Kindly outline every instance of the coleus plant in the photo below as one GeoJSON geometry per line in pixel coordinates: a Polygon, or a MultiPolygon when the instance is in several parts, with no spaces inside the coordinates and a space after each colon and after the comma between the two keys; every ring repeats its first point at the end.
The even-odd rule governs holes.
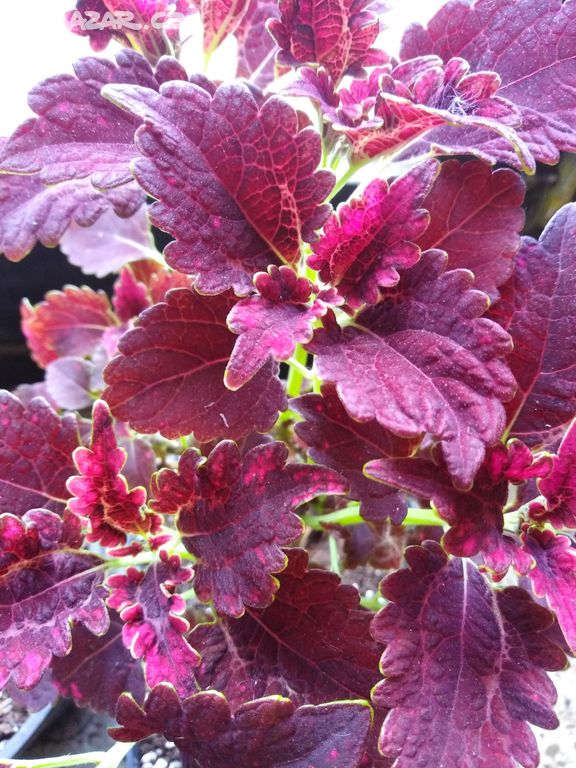
{"type": "Polygon", "coordinates": [[[73,285],[22,306],[22,329],[45,380],[0,394],[0,684],[35,707],[60,694],[117,717],[111,752],[30,762],[24,765],[118,764],[133,742],[159,732],[179,747],[185,767],[404,768],[534,768],[539,760],[530,724],[554,729],[555,690],[545,671],[562,669],[576,646],[576,393],[576,203],[557,209],[538,240],[523,236],[525,175],[576,149],[576,0],[449,0],[427,24],[406,30],[398,57],[381,50],[379,35],[386,9],[357,0],[204,1],[80,0],[67,17],[98,51],[114,39],[124,46],[114,59],[88,57],[76,63],[73,75],[52,76],[30,92],[33,116],[1,144],[0,249],[12,262],[24,258],[36,242],[60,248],[88,274],[119,273],[112,295],[73,285]],[[230,82],[186,70],[177,58],[187,44],[203,47],[207,68],[222,42],[233,40],[238,54],[230,82]],[[201,33],[188,40],[151,22],[171,12],[200,20],[201,33]],[[155,248],[150,223],[173,238],[162,254],[155,248]],[[356,188],[338,208],[331,202],[350,180],[356,188]],[[137,23],[126,29],[108,23],[127,14],[137,23]]]}

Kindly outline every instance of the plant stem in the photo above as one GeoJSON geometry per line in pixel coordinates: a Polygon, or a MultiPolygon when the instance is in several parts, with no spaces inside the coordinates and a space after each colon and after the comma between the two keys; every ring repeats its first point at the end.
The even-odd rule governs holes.
{"type": "MultiPolygon", "coordinates": [[[[344,526],[364,523],[367,521],[360,515],[359,504],[351,504],[344,508],[333,512],[318,516],[310,515],[302,516],[302,521],[311,528],[318,530],[322,530],[324,525],[328,524],[344,526]]],[[[409,508],[407,515],[402,524],[407,525],[442,526],[444,523],[434,510],[430,509],[413,508],[409,508]]]]}
{"type": "Polygon", "coordinates": [[[341,576],[340,559],[338,548],[338,543],[334,535],[329,535],[329,546],[331,569],[334,572],[341,576]]]}
{"type": "Polygon", "coordinates": [[[307,352],[301,345],[297,345],[293,357],[289,360],[290,368],[287,383],[287,393],[289,397],[298,397],[301,393],[302,383],[305,376],[302,369],[306,370],[308,375],[310,372],[306,367],[307,358],[308,356],[307,352]]]}
{"type": "Polygon", "coordinates": [[[133,746],[133,742],[125,743],[117,742],[106,752],[94,752],[50,758],[42,758],[34,760],[8,760],[1,763],[9,768],[63,768],[70,767],[75,768],[78,766],[94,764],[99,768],[116,768],[133,746]]]}

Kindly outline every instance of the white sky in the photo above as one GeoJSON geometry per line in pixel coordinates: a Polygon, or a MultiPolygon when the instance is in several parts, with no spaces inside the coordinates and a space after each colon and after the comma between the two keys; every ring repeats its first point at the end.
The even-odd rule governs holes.
{"type": "MultiPolygon", "coordinates": [[[[29,0],[25,3],[20,0],[0,0],[2,19],[0,26],[0,137],[9,135],[19,123],[31,115],[26,102],[26,95],[29,89],[41,80],[51,75],[71,71],[71,63],[79,57],[92,54],[87,40],[70,33],[63,21],[64,12],[75,7],[75,0],[29,0]]],[[[387,48],[391,54],[400,30],[413,20],[426,21],[445,0],[392,0],[393,9],[389,15],[389,30],[384,34],[390,42],[387,48]]],[[[111,46],[104,55],[110,55],[111,46]]]]}

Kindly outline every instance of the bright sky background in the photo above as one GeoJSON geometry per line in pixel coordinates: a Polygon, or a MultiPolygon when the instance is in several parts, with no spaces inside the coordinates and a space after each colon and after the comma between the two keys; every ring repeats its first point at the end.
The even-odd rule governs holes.
{"type": "MultiPolygon", "coordinates": [[[[0,86],[1,95],[0,137],[9,135],[17,125],[30,115],[26,100],[27,91],[42,79],[53,74],[72,71],[71,64],[77,58],[91,54],[88,41],[69,32],[63,21],[65,11],[74,8],[75,0],[29,0],[25,3],[20,0],[0,0],[2,19],[0,26],[0,86]]],[[[389,28],[385,35],[389,42],[386,49],[393,54],[398,38],[398,32],[413,20],[425,22],[445,0],[392,0],[393,8],[389,15],[389,28]]],[[[113,49],[111,45],[104,55],[110,55],[113,49]]]]}

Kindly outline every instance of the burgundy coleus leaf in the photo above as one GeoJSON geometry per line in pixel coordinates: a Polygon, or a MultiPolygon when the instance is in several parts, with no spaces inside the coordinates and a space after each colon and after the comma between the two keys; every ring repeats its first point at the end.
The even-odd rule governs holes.
{"type": "Polygon", "coordinates": [[[534,602],[522,589],[515,586],[495,593],[471,560],[449,559],[436,542],[426,542],[423,547],[409,547],[405,552],[408,567],[385,578],[381,585],[382,595],[391,602],[373,619],[372,632],[377,640],[388,644],[380,662],[385,679],[376,686],[372,696],[376,705],[392,709],[384,722],[379,745],[383,754],[396,759],[394,763],[398,768],[456,766],[513,768],[518,763],[526,768],[536,768],[539,759],[536,741],[526,722],[548,729],[557,728],[558,722],[553,710],[556,697],[555,688],[543,670],[561,670],[566,662],[563,652],[546,638],[543,631],[552,623],[552,614],[534,602]]]}
{"type": "Polygon", "coordinates": [[[519,386],[515,398],[506,406],[512,434],[517,435],[531,444],[542,445],[549,431],[569,422],[576,414],[576,339],[572,331],[573,319],[576,315],[576,204],[569,204],[560,209],[550,221],[538,241],[525,237],[516,259],[515,273],[502,288],[502,299],[491,310],[491,316],[508,330],[514,342],[514,347],[507,360],[519,386]]]}
{"type": "Polygon", "coordinates": [[[288,450],[284,443],[276,442],[256,446],[242,456],[237,445],[229,440],[216,445],[206,460],[192,449],[181,456],[178,472],[162,469],[153,480],[154,509],[164,514],[178,514],[177,524],[185,546],[197,559],[194,577],[194,587],[200,601],[212,600],[217,611],[236,617],[243,615],[245,607],[263,608],[270,604],[279,582],[272,575],[286,568],[286,556],[281,549],[299,537],[302,531],[302,524],[293,509],[321,494],[342,494],[348,489],[345,481],[334,471],[325,467],[302,464],[286,464],[288,450]]]}
{"type": "Polygon", "coordinates": [[[0,513],[6,512],[21,516],[30,509],[38,507],[61,513],[66,505],[69,495],[66,489],[66,479],[75,472],[71,454],[79,443],[78,426],[75,416],[70,414],[61,416],[57,415],[43,398],[35,398],[26,406],[8,392],[0,391],[0,513]]]}
{"type": "Polygon", "coordinates": [[[234,708],[246,700],[267,695],[289,695],[295,704],[318,704],[330,700],[368,698],[370,690],[378,679],[378,661],[381,650],[370,638],[369,627],[373,614],[359,605],[359,594],[355,587],[343,584],[337,575],[329,571],[308,568],[308,554],[302,549],[289,549],[287,568],[279,576],[280,585],[273,602],[264,610],[247,609],[241,619],[224,619],[218,623],[197,625],[188,638],[203,658],[197,678],[202,688],[213,688],[222,692],[234,708]]]}
{"type": "Polygon", "coordinates": [[[388,517],[395,523],[400,523],[406,515],[407,505],[404,499],[396,492],[366,477],[363,473],[365,463],[383,457],[409,457],[417,443],[399,437],[382,427],[375,421],[361,422],[350,417],[340,401],[333,386],[324,384],[321,395],[309,394],[291,401],[289,406],[305,419],[295,425],[296,434],[308,448],[308,453],[314,461],[329,466],[341,473],[350,483],[349,497],[360,502],[360,512],[366,520],[382,520],[388,517]]]}
{"type": "Polygon", "coordinates": [[[138,315],[150,306],[149,298],[147,288],[145,284],[137,280],[133,272],[129,269],[124,268],[120,273],[119,277],[114,285],[114,293],[112,299],[114,310],[119,319],[123,322],[127,322],[138,315]]]}
{"type": "Polygon", "coordinates": [[[148,193],[159,199],[150,209],[151,222],[177,238],[165,251],[167,263],[177,270],[195,276],[198,291],[214,294],[232,287],[238,295],[251,292],[253,275],[282,260],[293,262],[300,258],[301,241],[311,241],[329,214],[329,206],[322,204],[333,187],[333,176],[329,171],[316,170],[321,158],[321,138],[311,126],[299,130],[297,113],[283,100],[275,96],[260,104],[247,85],[239,83],[222,85],[209,91],[193,83],[168,83],[162,87],[160,95],[150,89],[133,86],[110,86],[103,92],[117,104],[145,121],[145,125],[138,133],[137,142],[144,157],[135,164],[135,177],[148,193]]]}
{"type": "Polygon", "coordinates": [[[73,223],[61,238],[60,248],[72,264],[81,268],[84,273],[102,277],[118,271],[128,263],[146,258],[159,259],[159,254],[155,248],[145,206],[141,206],[130,218],[120,218],[111,211],[107,211],[95,223],[88,227],[83,227],[73,223]]]}
{"type": "Polygon", "coordinates": [[[573,422],[565,435],[559,448],[558,455],[554,457],[552,471],[538,482],[538,488],[544,498],[544,503],[537,501],[529,506],[529,516],[534,520],[547,522],[559,529],[565,528],[576,529],[576,422],[573,422]]]}
{"type": "Polygon", "coordinates": [[[350,69],[357,70],[365,66],[373,66],[388,61],[388,55],[372,46],[381,30],[378,18],[366,8],[371,4],[365,0],[330,0],[323,2],[316,0],[279,0],[280,18],[269,21],[268,28],[280,47],[278,58],[279,63],[291,66],[308,63],[322,64],[336,82],[350,69]]]}
{"type": "Polygon", "coordinates": [[[449,268],[469,268],[475,275],[475,287],[486,292],[493,299],[498,297],[498,289],[512,274],[514,267],[514,257],[520,247],[520,232],[524,222],[523,203],[525,186],[520,176],[512,170],[504,169],[492,171],[489,165],[477,160],[460,163],[456,160],[449,160],[441,164],[440,172],[422,205],[430,214],[429,226],[416,242],[422,249],[439,248],[447,252],[449,268]]]}
{"type": "Polygon", "coordinates": [[[105,330],[117,323],[107,296],[103,291],[95,291],[88,287],[66,286],[63,291],[50,291],[43,301],[34,306],[24,298],[21,306],[22,330],[33,358],[39,366],[44,368],[50,363],[58,358],[66,356],[82,356],[90,354],[99,343],[105,330]]]}
{"type": "Polygon", "coordinates": [[[114,415],[142,433],[159,432],[170,439],[194,432],[197,441],[205,442],[222,437],[240,438],[254,431],[264,432],[271,428],[279,411],[285,410],[286,400],[283,387],[276,375],[278,365],[270,360],[244,387],[233,393],[224,386],[224,374],[236,337],[226,328],[226,318],[235,303],[231,296],[206,297],[186,289],[176,289],[168,293],[165,302],[157,304],[144,312],[138,320],[135,328],[123,336],[118,345],[119,355],[110,362],[103,375],[108,386],[103,394],[114,415]]]}
{"type": "Polygon", "coordinates": [[[443,544],[447,551],[460,557],[469,557],[480,553],[487,566],[497,574],[503,574],[512,562],[520,572],[526,572],[530,563],[520,546],[518,538],[511,533],[504,531],[504,510],[508,497],[508,482],[520,483],[531,477],[544,475],[550,471],[550,457],[534,458],[530,450],[517,441],[512,441],[506,446],[499,444],[488,451],[485,462],[477,473],[473,487],[468,490],[459,490],[453,486],[450,475],[443,464],[439,466],[424,458],[402,459],[377,459],[365,465],[365,471],[368,476],[391,487],[431,501],[441,517],[449,523],[450,528],[443,538],[443,544]]]}
{"type": "Polygon", "coordinates": [[[108,602],[109,606],[119,611],[124,625],[122,633],[124,643],[135,658],[144,660],[146,681],[150,687],[162,682],[170,683],[182,697],[196,690],[195,671],[201,660],[184,636],[191,626],[183,616],[186,605],[184,599],[175,593],[175,586],[189,582],[192,576],[192,570],[182,567],[179,556],[169,556],[161,550],[160,560],[149,565],[144,572],[130,566],[125,574],[114,574],[107,579],[111,592],[108,602]]]}
{"type": "Polygon", "coordinates": [[[276,43],[266,29],[266,22],[272,18],[278,18],[279,10],[277,0],[248,0],[247,8],[235,32],[235,36],[238,42],[238,54],[237,77],[248,79],[257,86],[263,89],[274,79],[274,54],[277,49],[276,43]]]}
{"type": "Polygon", "coordinates": [[[122,642],[122,631],[123,623],[115,612],[111,612],[109,630],[103,635],[96,637],[79,624],[72,628],[72,650],[63,658],[54,658],[51,664],[52,678],[60,694],[71,698],[80,706],[89,706],[96,711],[114,715],[119,696],[124,692],[130,692],[138,702],[143,700],[146,688],[141,662],[133,658],[122,642]]]}
{"type": "Polygon", "coordinates": [[[487,296],[472,289],[472,274],[464,270],[445,271],[446,256],[440,251],[430,251],[423,255],[419,263],[403,273],[397,288],[387,293],[378,305],[365,309],[356,318],[353,326],[340,329],[329,314],[323,321],[325,328],[317,331],[309,348],[316,356],[316,367],[322,380],[335,384],[339,397],[350,416],[360,421],[375,419],[384,427],[403,437],[416,438],[427,432],[440,442],[449,471],[461,486],[469,485],[483,460],[486,448],[500,438],[505,425],[504,401],[512,398],[515,382],[502,358],[510,351],[510,338],[495,323],[481,316],[487,308],[487,296]]]}
{"type": "Polygon", "coordinates": [[[532,557],[535,564],[533,569],[528,572],[535,594],[545,598],[550,608],[555,614],[563,634],[572,652],[576,651],[576,550],[568,536],[558,535],[550,529],[541,530],[534,526],[526,526],[522,536],[526,550],[532,557]]]}
{"type": "Polygon", "coordinates": [[[223,41],[225,37],[236,30],[248,8],[249,0],[194,0],[200,9],[203,31],[203,43],[205,51],[212,51],[223,41]]]}
{"type": "MultiPolygon", "coordinates": [[[[576,129],[573,118],[576,107],[576,96],[571,86],[576,74],[576,40],[572,32],[576,18],[576,3],[572,0],[515,0],[478,0],[472,3],[451,0],[440,9],[425,29],[417,25],[410,28],[404,37],[401,54],[403,59],[434,53],[446,60],[453,56],[461,56],[468,60],[475,70],[496,70],[502,80],[496,94],[520,108],[522,122],[517,131],[536,159],[546,163],[557,163],[560,150],[576,151],[576,129]]],[[[434,142],[449,149],[459,146],[462,152],[480,150],[488,160],[505,159],[506,146],[499,138],[482,131],[458,132],[453,129],[444,129],[432,135],[434,142]]],[[[511,152],[507,162],[515,164],[515,157],[511,152]]]]}
{"type": "Polygon", "coordinates": [[[429,159],[389,185],[384,180],[376,179],[367,186],[361,196],[339,206],[337,213],[326,223],[322,237],[313,245],[313,253],[308,260],[309,265],[319,272],[323,281],[335,287],[351,307],[356,308],[365,303],[378,303],[381,287],[393,287],[399,280],[398,270],[413,267],[420,255],[420,248],[415,244],[428,225],[428,214],[421,206],[439,170],[439,162],[429,159]]]}
{"type": "Polygon", "coordinates": [[[255,276],[254,283],[258,293],[240,301],[231,309],[227,319],[229,329],[239,335],[227,365],[224,380],[227,387],[233,391],[245,385],[272,358],[278,361],[288,360],[293,354],[297,344],[309,342],[313,336],[312,324],[328,310],[326,304],[318,298],[310,302],[313,287],[307,278],[299,278],[291,268],[271,266],[266,273],[259,273],[255,276]]]}
{"type": "MultiPolygon", "coordinates": [[[[460,57],[451,58],[445,65],[438,56],[423,56],[403,63],[390,70],[375,70],[366,83],[352,85],[339,93],[340,102],[335,121],[330,108],[326,115],[336,130],[342,132],[352,144],[352,160],[357,161],[394,153],[436,128],[445,125],[456,126],[455,133],[479,126],[494,133],[499,137],[503,147],[499,157],[508,160],[511,154],[521,168],[533,172],[535,164],[533,157],[514,129],[521,119],[515,105],[495,95],[501,81],[497,73],[488,71],[470,73],[469,63],[460,57]]],[[[463,150],[456,147],[448,149],[433,145],[434,149],[443,154],[475,154],[484,158],[483,152],[473,145],[463,150]]]]}
{"type": "Polygon", "coordinates": [[[71,650],[71,621],[81,622],[92,634],[103,634],[108,629],[109,619],[104,600],[106,592],[102,585],[102,558],[79,549],[82,541],[78,520],[72,514],[63,518],[45,509],[29,510],[21,519],[11,514],[0,515],[0,624],[2,631],[0,638],[0,687],[4,687],[11,675],[16,686],[25,689],[33,688],[41,679],[53,656],[64,656],[71,650]]]}
{"type": "Polygon", "coordinates": [[[116,215],[131,216],[139,209],[143,201],[142,193],[136,184],[128,184],[119,188],[102,191],[96,190],[88,178],[75,179],[57,184],[44,185],[39,174],[21,175],[0,173],[0,254],[4,254],[10,261],[19,261],[27,255],[38,241],[47,247],[54,247],[59,243],[70,225],[76,224],[82,227],[90,227],[101,216],[112,209],[116,215]]]}
{"type": "Polygon", "coordinates": [[[174,689],[167,685],[158,685],[151,691],[142,708],[129,695],[121,696],[117,713],[119,727],[111,730],[112,737],[120,741],[139,740],[153,733],[161,733],[181,750],[184,768],[227,768],[234,764],[247,768],[262,766],[271,768],[285,764],[289,755],[291,768],[356,768],[360,765],[364,744],[370,727],[371,711],[365,702],[336,702],[319,706],[304,706],[297,708],[288,698],[272,697],[246,702],[233,711],[223,695],[215,691],[203,691],[180,701],[174,689]]]}
{"type": "Polygon", "coordinates": [[[103,546],[110,547],[126,543],[127,534],[145,535],[159,528],[159,521],[156,515],[143,510],[146,500],[146,490],[141,486],[129,491],[127,482],[121,472],[126,462],[126,451],[118,446],[111,415],[105,402],[98,400],[94,405],[92,415],[92,431],[90,447],[78,447],[74,452],[73,457],[77,469],[81,474],[68,478],[67,489],[73,497],[68,504],[69,509],[79,516],[88,519],[90,526],[87,541],[98,542],[103,546]]]}
{"type": "Polygon", "coordinates": [[[97,14],[97,20],[101,22],[109,10],[105,3],[105,0],[77,0],[74,10],[66,12],[65,19],[67,25],[71,32],[84,37],[88,37],[92,50],[99,52],[105,49],[114,37],[124,44],[129,44],[126,36],[119,31],[114,31],[110,28],[94,29],[86,29],[86,22],[94,18],[93,14],[97,14]]]}

